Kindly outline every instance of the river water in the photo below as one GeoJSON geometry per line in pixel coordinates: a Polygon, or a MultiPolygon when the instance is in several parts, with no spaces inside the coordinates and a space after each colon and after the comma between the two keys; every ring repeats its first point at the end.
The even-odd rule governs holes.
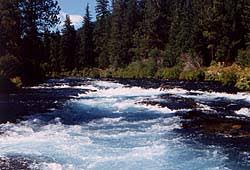
{"type": "Polygon", "coordinates": [[[164,91],[158,87],[151,88],[123,83],[107,81],[86,79],[61,79],[59,80],[51,80],[38,86],[24,88],[22,92],[8,96],[1,96],[1,120],[9,120],[17,115],[24,114],[13,123],[3,121],[0,125],[0,169],[71,170],[97,169],[104,170],[138,170],[142,169],[149,170],[195,170],[204,169],[208,170],[233,169],[250,169],[250,152],[246,145],[241,146],[233,145],[224,138],[226,142],[216,138],[210,138],[198,133],[189,133],[181,127],[181,115],[186,113],[192,109],[190,100],[196,103],[197,109],[209,112],[216,112],[247,119],[250,115],[250,97],[248,93],[228,94],[230,93],[195,90],[189,90],[179,87],[172,87],[164,91]],[[164,107],[157,104],[148,104],[144,101],[152,101],[156,103],[165,103],[164,107]]]}

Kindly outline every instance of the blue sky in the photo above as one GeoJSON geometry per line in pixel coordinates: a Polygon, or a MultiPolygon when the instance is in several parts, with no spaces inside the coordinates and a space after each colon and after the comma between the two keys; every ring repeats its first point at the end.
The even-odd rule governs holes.
{"type": "MultiPolygon", "coordinates": [[[[70,15],[71,20],[75,27],[75,28],[79,28],[82,24],[82,18],[85,13],[85,10],[88,2],[90,6],[90,11],[92,15],[93,21],[95,17],[95,8],[96,0],[56,0],[58,1],[61,8],[61,12],[60,15],[61,21],[64,21],[65,19],[66,14],[70,15]]],[[[64,22],[61,22],[61,26],[63,23],[64,22]]]]}

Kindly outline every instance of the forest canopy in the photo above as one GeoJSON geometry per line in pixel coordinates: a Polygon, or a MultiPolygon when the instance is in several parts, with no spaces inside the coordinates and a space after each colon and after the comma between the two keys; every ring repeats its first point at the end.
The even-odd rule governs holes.
{"type": "Polygon", "coordinates": [[[50,72],[58,72],[73,71],[93,68],[118,70],[126,68],[128,70],[137,67],[139,71],[145,69],[144,73],[151,70],[155,73],[163,68],[173,68],[184,63],[189,63],[189,67],[194,68],[206,67],[216,63],[222,63],[226,66],[236,63],[243,67],[250,67],[250,1],[246,0],[152,0],[112,0],[96,0],[96,18],[92,18],[91,12],[88,5],[83,11],[84,15],[82,27],[76,30],[73,26],[69,15],[67,15],[62,29],[54,31],[60,20],[59,16],[60,8],[58,2],[54,0],[0,0],[0,75],[8,78],[21,77],[23,82],[38,80],[50,72]]]}

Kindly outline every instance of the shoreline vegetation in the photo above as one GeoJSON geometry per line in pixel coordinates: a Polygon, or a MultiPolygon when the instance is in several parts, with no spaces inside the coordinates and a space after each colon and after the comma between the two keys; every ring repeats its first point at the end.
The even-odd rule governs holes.
{"type": "Polygon", "coordinates": [[[66,15],[60,30],[56,28],[60,22],[59,14],[61,9],[57,0],[35,0],[31,1],[23,0],[0,0],[0,91],[9,92],[41,81],[49,77],[65,77],[69,76],[86,77],[93,77],[132,78],[136,79],[143,78],[170,80],[204,81],[219,81],[225,86],[235,87],[241,90],[250,91],[250,1],[221,0],[211,1],[192,0],[188,1],[176,0],[117,0],[113,1],[105,0],[96,0],[96,19],[92,17],[88,4],[83,12],[83,25],[77,30],[72,23],[70,15],[66,15]]]}
{"type": "Polygon", "coordinates": [[[250,92],[250,67],[241,67],[236,64],[226,67],[219,64],[214,65],[209,67],[204,67],[199,69],[186,71],[182,71],[180,67],[167,68],[163,68],[155,69],[150,66],[145,65],[136,63],[133,63],[126,68],[114,70],[115,69],[105,69],[107,70],[96,68],[92,68],[81,70],[77,70],[61,72],[60,73],[54,72],[47,73],[46,77],[49,78],[79,77],[97,78],[101,78],[128,79],[151,79],[160,80],[183,81],[189,81],[200,82],[198,81],[219,82],[222,86],[229,87],[233,87],[239,91],[243,91],[250,92]]]}
{"type": "MultiPolygon", "coordinates": [[[[238,91],[250,92],[250,67],[242,67],[236,64],[226,67],[220,64],[222,63],[217,63],[209,67],[204,67],[199,69],[186,71],[181,70],[181,67],[165,68],[152,68],[155,66],[148,64],[135,62],[130,65],[126,68],[114,69],[87,68],[83,70],[78,70],[59,72],[48,72],[45,77],[41,80],[32,83],[27,85],[33,85],[45,80],[52,78],[65,78],[69,77],[86,78],[116,79],[133,79],[137,80],[140,79],[144,79],[174,81],[182,81],[205,82],[203,81],[212,82],[218,82],[221,86],[228,87],[232,87],[238,91]]],[[[2,77],[0,80],[0,93],[9,93],[14,92],[21,89],[23,85],[22,82],[21,77],[16,77],[8,79],[2,77]]]]}

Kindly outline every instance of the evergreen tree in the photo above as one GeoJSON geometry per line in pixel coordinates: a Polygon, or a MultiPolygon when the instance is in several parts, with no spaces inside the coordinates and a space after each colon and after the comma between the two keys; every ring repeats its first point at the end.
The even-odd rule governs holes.
{"type": "Polygon", "coordinates": [[[137,4],[137,0],[127,0],[125,4],[125,13],[124,20],[122,28],[122,33],[124,42],[124,50],[125,50],[127,54],[125,63],[127,64],[131,62],[132,61],[135,54],[133,49],[136,45],[133,38],[135,34],[137,27],[138,29],[139,17],[137,4]]]}
{"type": "Polygon", "coordinates": [[[96,21],[97,19],[94,30],[94,34],[95,52],[98,56],[98,63],[99,67],[104,68],[109,66],[109,53],[108,44],[110,37],[110,14],[111,16],[109,9],[108,10],[109,4],[108,6],[109,2],[108,0],[96,0],[97,5],[96,8],[96,16],[97,14],[96,21]]]}
{"type": "Polygon", "coordinates": [[[41,63],[44,57],[43,54],[43,40],[42,38],[45,31],[50,29],[54,26],[59,22],[58,13],[59,15],[60,8],[57,1],[53,0],[19,0],[19,8],[21,12],[21,16],[22,37],[22,42],[21,51],[22,61],[24,64],[25,79],[28,81],[33,79],[34,80],[38,79],[42,76],[41,63]]]}
{"type": "Polygon", "coordinates": [[[58,13],[59,15],[60,8],[57,1],[51,0],[34,0],[30,1],[25,0],[21,0],[19,3],[20,9],[22,13],[21,15],[22,17],[22,35],[24,38],[24,43],[22,48],[23,50],[23,56],[27,57],[38,62],[42,58],[37,58],[37,54],[42,54],[38,52],[40,48],[41,44],[40,45],[41,37],[40,35],[54,26],[59,22],[58,13]],[[25,50],[28,49],[30,50],[25,50]]]}
{"type": "Polygon", "coordinates": [[[244,48],[246,47],[250,48],[250,2],[246,0],[241,0],[240,3],[241,3],[242,11],[241,16],[242,20],[241,20],[244,32],[243,34],[244,36],[244,46],[245,44],[244,48]]]}
{"type": "Polygon", "coordinates": [[[145,58],[152,57],[158,60],[161,55],[160,54],[164,48],[165,44],[167,40],[168,32],[170,23],[168,21],[168,15],[169,1],[163,0],[144,0],[141,4],[143,8],[141,11],[142,13],[142,20],[140,26],[141,27],[137,30],[136,37],[137,42],[138,46],[136,50],[137,55],[140,55],[136,58],[145,58]]]}
{"type": "Polygon", "coordinates": [[[61,40],[61,36],[59,31],[55,31],[57,32],[51,34],[50,39],[50,43],[49,60],[50,68],[51,68],[50,70],[54,72],[59,72],[60,70],[60,55],[61,45],[60,47],[61,40]]]}
{"type": "Polygon", "coordinates": [[[79,59],[80,67],[91,67],[95,66],[95,57],[94,48],[93,35],[93,31],[94,27],[92,22],[91,19],[89,8],[89,5],[87,5],[83,23],[83,29],[80,41],[80,52],[79,59]]]}
{"type": "Polygon", "coordinates": [[[4,0],[0,0],[0,56],[9,55],[13,55],[17,57],[20,57],[20,53],[21,33],[21,28],[20,24],[21,20],[20,16],[21,17],[20,11],[18,7],[18,1],[16,0],[7,0],[9,1],[4,0]]]}
{"type": "Polygon", "coordinates": [[[194,41],[194,34],[195,28],[196,26],[194,13],[191,2],[187,1],[185,2],[178,0],[172,3],[173,7],[172,11],[171,12],[171,26],[169,30],[169,37],[168,42],[166,45],[165,53],[164,64],[169,67],[176,65],[180,60],[180,56],[183,55],[195,55],[193,51],[195,46],[194,41]]]}
{"type": "Polygon", "coordinates": [[[126,52],[123,48],[124,43],[124,39],[122,37],[122,30],[124,14],[124,1],[122,0],[115,0],[112,5],[113,5],[112,17],[111,24],[111,36],[109,46],[110,44],[110,62],[112,66],[112,67],[116,68],[125,66],[126,52]]]}
{"type": "Polygon", "coordinates": [[[61,45],[60,56],[60,66],[62,71],[65,70],[72,70],[75,66],[74,64],[76,52],[75,46],[76,48],[76,32],[71,22],[70,17],[69,15],[66,15],[66,20],[64,21],[64,25],[62,31],[61,45]]]}

